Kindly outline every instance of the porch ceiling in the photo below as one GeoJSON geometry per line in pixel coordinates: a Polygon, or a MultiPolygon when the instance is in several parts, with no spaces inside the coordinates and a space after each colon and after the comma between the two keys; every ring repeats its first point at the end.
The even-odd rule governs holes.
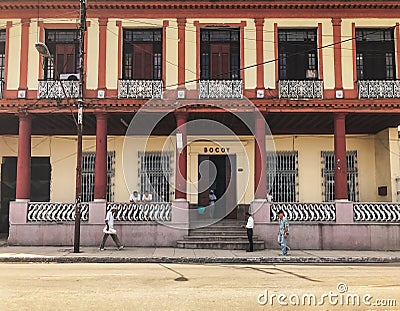
{"type": "MultiPolygon", "coordinates": [[[[268,124],[273,134],[333,134],[333,113],[269,113],[266,118],[268,124]]],[[[356,114],[347,114],[346,121],[346,133],[351,134],[373,134],[389,127],[397,127],[400,123],[400,114],[356,114]]],[[[32,120],[32,135],[76,135],[76,130],[75,122],[71,114],[35,114],[32,120]]],[[[235,115],[228,113],[207,113],[189,113],[188,121],[203,119],[213,120],[217,123],[221,123],[238,135],[249,135],[250,132],[246,125],[235,115]]],[[[129,124],[135,113],[110,113],[108,120],[108,135],[125,135],[127,129],[126,124],[129,124]]],[[[0,135],[18,135],[18,116],[14,115],[0,115],[0,135]]],[[[169,135],[175,128],[175,118],[173,114],[167,114],[159,123],[153,132],[153,135],[169,135]]],[[[84,135],[95,135],[96,131],[96,116],[92,113],[86,113],[84,116],[84,123],[83,127],[84,135]]],[[[206,134],[210,132],[208,127],[207,133],[198,132],[197,135],[206,134]]]]}

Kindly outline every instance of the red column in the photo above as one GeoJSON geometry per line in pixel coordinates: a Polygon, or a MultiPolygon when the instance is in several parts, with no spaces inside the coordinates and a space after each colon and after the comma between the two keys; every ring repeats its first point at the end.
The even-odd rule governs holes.
{"type": "Polygon", "coordinates": [[[178,30],[178,88],[185,88],[185,34],[186,18],[177,18],[178,30]]]}
{"type": "Polygon", "coordinates": [[[175,182],[175,199],[186,199],[186,191],[187,169],[187,150],[186,146],[187,142],[186,126],[185,125],[187,118],[187,113],[183,112],[176,112],[175,115],[176,120],[177,128],[182,135],[184,148],[180,153],[177,149],[176,175],[175,182]]]}
{"type": "Polygon", "coordinates": [[[342,22],[341,18],[332,18],[333,32],[334,54],[334,62],[335,84],[335,89],[341,89],[343,88],[342,79],[342,65],[341,44],[341,22],[342,22]]]}
{"type": "Polygon", "coordinates": [[[348,199],[347,181],[347,174],[346,151],[345,124],[345,113],[334,113],[334,147],[335,169],[334,173],[335,193],[335,200],[339,200],[348,199]]]}
{"type": "Polygon", "coordinates": [[[28,62],[29,40],[29,35],[30,19],[24,18],[20,20],[22,24],[21,39],[21,48],[20,69],[20,74],[19,89],[22,90],[27,90],[27,84],[28,62]]]}
{"type": "Polygon", "coordinates": [[[96,113],[96,147],[95,170],[94,200],[106,200],[107,186],[107,113],[96,113]]]}
{"type": "Polygon", "coordinates": [[[99,52],[98,73],[98,89],[103,90],[106,88],[106,64],[107,36],[107,32],[108,18],[99,18],[99,52]]]}
{"type": "Polygon", "coordinates": [[[259,112],[255,112],[255,156],[254,169],[255,171],[254,188],[255,189],[254,196],[255,199],[266,199],[266,186],[266,154],[265,131],[265,121],[264,116],[259,112]]]}
{"type": "Polygon", "coordinates": [[[31,167],[31,116],[26,113],[21,113],[19,116],[19,127],[18,150],[17,169],[16,192],[16,200],[29,200],[30,198],[31,167]]]}
{"type": "Polygon", "coordinates": [[[254,21],[255,21],[256,31],[256,63],[258,64],[262,64],[257,66],[257,89],[264,89],[264,69],[263,60],[264,62],[263,55],[263,43],[264,45],[263,37],[263,33],[264,19],[262,18],[255,18],[254,21]]]}

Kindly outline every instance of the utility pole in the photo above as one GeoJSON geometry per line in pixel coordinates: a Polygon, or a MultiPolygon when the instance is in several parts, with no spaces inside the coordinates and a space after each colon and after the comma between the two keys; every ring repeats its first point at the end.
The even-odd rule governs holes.
{"type": "Polygon", "coordinates": [[[74,253],[79,253],[80,243],[80,234],[81,212],[82,190],[82,132],[84,97],[84,79],[85,75],[84,70],[84,59],[85,47],[84,42],[86,27],[86,0],[80,0],[80,7],[79,40],[79,94],[77,102],[78,113],[77,124],[77,155],[76,178],[76,190],[75,211],[74,246],[74,253]]]}

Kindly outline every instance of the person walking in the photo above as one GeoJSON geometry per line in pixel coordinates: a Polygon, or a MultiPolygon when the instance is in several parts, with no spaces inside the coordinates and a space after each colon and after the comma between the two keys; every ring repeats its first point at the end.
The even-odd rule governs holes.
{"type": "Polygon", "coordinates": [[[290,249],[287,245],[287,240],[289,233],[289,224],[287,218],[284,214],[283,210],[279,210],[278,212],[279,220],[279,226],[278,243],[280,244],[281,248],[281,256],[286,256],[288,251],[290,249]]]}
{"type": "Polygon", "coordinates": [[[245,250],[248,252],[252,252],[254,251],[253,242],[253,236],[254,220],[252,216],[249,212],[246,212],[247,224],[242,226],[244,229],[245,227],[247,231],[247,235],[249,243],[249,249],[245,250]]]}
{"type": "Polygon", "coordinates": [[[110,211],[108,211],[105,220],[106,227],[103,230],[104,233],[102,241],[100,246],[100,250],[103,251],[105,250],[104,246],[109,236],[111,236],[113,240],[117,246],[118,250],[122,250],[124,247],[121,243],[114,228],[114,217],[117,211],[117,207],[113,206],[112,206],[110,211]]]}

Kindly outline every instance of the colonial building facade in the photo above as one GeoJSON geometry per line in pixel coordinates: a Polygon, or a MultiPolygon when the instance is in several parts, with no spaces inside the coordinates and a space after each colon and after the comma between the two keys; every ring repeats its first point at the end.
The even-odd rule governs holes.
{"type": "MultiPolygon", "coordinates": [[[[315,233],[317,222],[327,222],[339,235],[343,228],[340,223],[360,222],[360,231],[381,228],[376,222],[396,223],[400,221],[398,199],[400,170],[398,132],[400,118],[400,3],[388,1],[320,1],[313,3],[305,1],[87,1],[84,65],[84,76],[79,76],[79,1],[23,1],[0,2],[0,133],[1,185],[0,232],[10,232],[10,243],[65,244],[71,241],[62,237],[70,228],[75,197],[76,139],[76,118],[79,81],[84,79],[82,192],[84,225],[100,228],[106,208],[117,203],[120,209],[119,219],[149,230],[146,221],[177,222],[180,214],[186,222],[204,220],[206,216],[199,207],[208,207],[208,190],[213,189],[220,200],[212,213],[214,218],[242,219],[244,209],[262,210],[256,220],[268,229],[281,207],[304,226],[302,238],[315,233]],[[135,132],[133,143],[128,143],[129,129],[140,123],[140,113],[163,114],[150,133],[135,132]],[[189,123],[206,119],[229,129],[231,134],[191,129],[189,123]],[[151,193],[152,201],[146,210],[141,204],[126,203],[134,190],[151,193]],[[35,48],[36,41],[45,43],[53,57],[45,59],[35,48]],[[178,206],[189,214],[183,216],[173,209],[178,206]],[[51,232],[58,237],[51,241],[44,232],[51,232]],[[40,239],[31,238],[32,232],[40,232],[40,239]],[[262,201],[271,195],[273,203],[262,201]],[[201,187],[201,177],[206,179],[205,187],[201,187]],[[206,177],[201,171],[202,162],[205,166],[206,177]]],[[[173,245],[185,235],[178,230],[161,229],[156,224],[151,236],[144,244],[173,245]]],[[[83,243],[92,244],[98,237],[93,229],[83,229],[83,243]]],[[[400,239],[397,225],[382,229],[382,235],[398,234],[393,244],[400,239]]],[[[132,245],[140,244],[129,232],[128,225],[121,229],[132,245]]],[[[375,248],[360,232],[360,245],[365,248],[375,248]]],[[[320,238],[333,248],[349,246],[320,238]]],[[[269,230],[260,229],[261,238],[270,239],[269,230]]],[[[394,248],[391,242],[385,248],[394,248]]]]}

